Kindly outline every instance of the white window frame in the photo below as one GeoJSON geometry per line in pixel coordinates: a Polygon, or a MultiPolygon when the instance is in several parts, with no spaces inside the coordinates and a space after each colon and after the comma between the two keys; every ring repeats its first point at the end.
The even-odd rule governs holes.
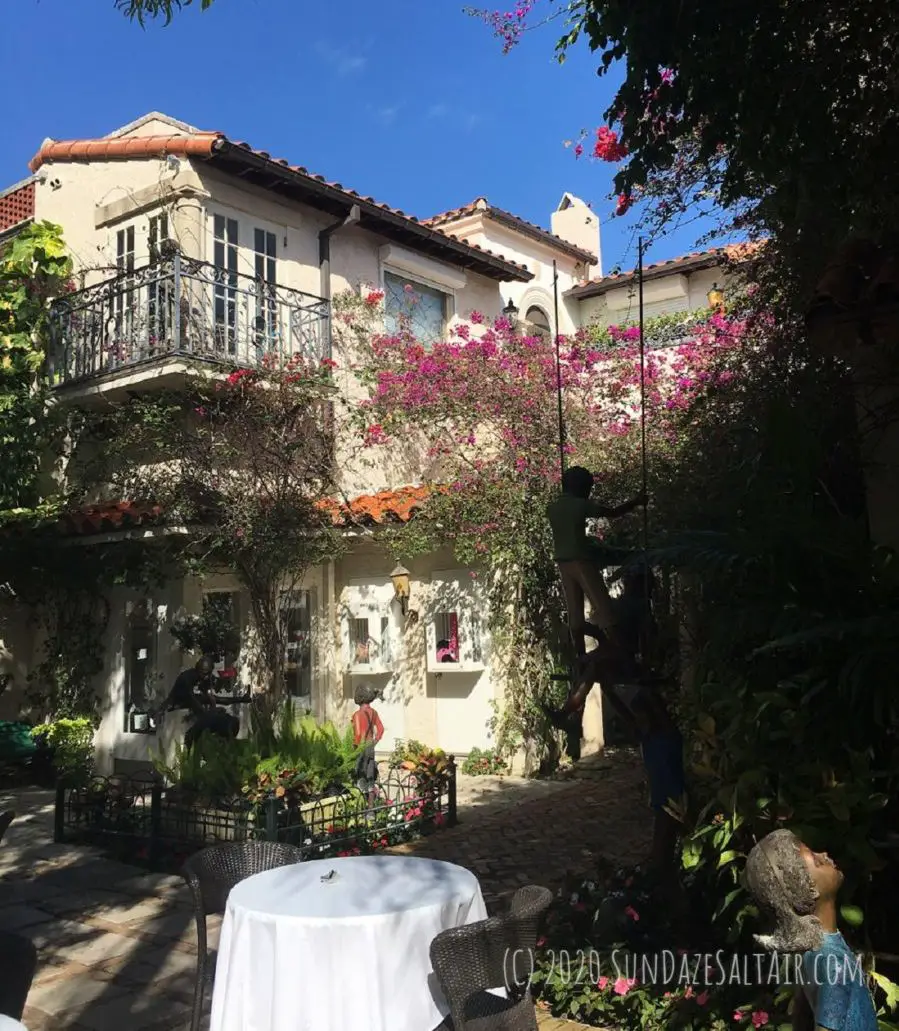
{"type": "Polygon", "coordinates": [[[483,672],[486,667],[486,629],[481,618],[485,608],[482,591],[478,582],[472,578],[469,570],[456,570],[434,571],[431,575],[426,618],[426,650],[427,672],[434,674],[483,672]],[[459,647],[459,662],[441,662],[437,660],[437,617],[444,613],[455,613],[458,621],[459,647]]]}
{"type": "Polygon", "coordinates": [[[357,578],[348,581],[344,588],[342,604],[341,631],[343,665],[348,674],[356,676],[370,676],[394,672],[398,642],[395,617],[393,610],[394,589],[390,577],[375,578],[357,578]],[[367,619],[370,646],[374,647],[373,662],[357,662],[352,636],[353,621],[367,619]]]}
{"type": "MultiPolygon", "coordinates": [[[[441,293],[445,299],[443,325],[440,337],[446,337],[457,309],[456,296],[456,289],[443,282],[429,279],[418,273],[409,272],[404,268],[387,263],[382,263],[379,275],[380,288],[384,292],[385,300],[385,307],[384,311],[386,320],[386,299],[388,292],[386,278],[387,274],[403,280],[413,287],[420,286],[441,293]]],[[[426,345],[431,342],[422,341],[426,345]]]]}
{"type": "MultiPolygon", "coordinates": [[[[203,587],[201,598],[201,612],[207,596],[222,594],[228,594],[234,596],[235,624],[239,639],[240,647],[236,663],[236,675],[234,679],[234,686],[241,682],[243,670],[242,658],[245,645],[245,605],[243,592],[236,586],[203,587]]],[[[214,663],[213,672],[217,674],[226,668],[224,659],[214,663]]]]}
{"type": "MultiPolygon", "coordinates": [[[[292,597],[280,602],[280,612],[284,615],[291,609],[301,609],[302,605],[290,603],[291,598],[301,595],[306,595],[306,605],[309,617],[309,695],[293,695],[288,692],[287,697],[293,705],[308,697],[308,709],[315,711],[316,691],[321,671],[319,656],[319,588],[314,584],[304,585],[282,591],[282,595],[288,595],[292,597]]],[[[284,654],[285,670],[288,657],[286,645],[284,654]]]]}
{"type": "Polygon", "coordinates": [[[126,602],[124,609],[125,620],[123,637],[126,734],[154,734],[157,729],[151,714],[158,700],[156,682],[160,681],[161,633],[167,623],[168,605],[155,603],[151,596],[126,602]],[[145,609],[150,635],[150,645],[145,676],[145,697],[143,707],[136,706],[131,694],[131,680],[134,663],[132,652],[131,633],[135,614],[137,609],[145,609]],[[146,715],[148,726],[143,730],[135,730],[133,724],[133,714],[146,715]]]}

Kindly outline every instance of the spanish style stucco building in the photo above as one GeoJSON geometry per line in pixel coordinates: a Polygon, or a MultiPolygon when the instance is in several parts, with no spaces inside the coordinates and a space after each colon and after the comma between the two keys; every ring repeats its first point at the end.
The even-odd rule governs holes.
{"type": "MultiPolygon", "coordinates": [[[[569,333],[594,320],[606,324],[634,319],[633,276],[602,276],[598,219],[585,203],[566,193],[544,230],[480,199],[424,221],[240,142],[154,112],[100,139],[45,140],[31,161],[31,176],[0,192],[0,244],[32,220],[59,223],[75,263],[77,288],[49,370],[58,404],[88,406],[138,391],[177,386],[196,361],[253,365],[261,346],[323,357],[332,354],[331,302],[342,290],[383,289],[386,321],[399,317],[406,283],[419,295],[415,329],[425,341],[438,338],[475,309],[489,318],[512,310],[535,331],[569,333]]],[[[492,653],[484,608],[469,570],[457,568],[449,551],[409,562],[412,603],[422,618],[414,628],[401,631],[388,555],[377,545],[381,526],[409,520],[426,499],[422,471],[397,462],[347,472],[346,494],[354,499],[343,513],[354,537],[347,556],[312,570],[295,598],[288,676],[289,694],[320,717],[344,723],[351,715],[353,687],[362,675],[382,688],[386,748],[397,738],[414,738],[459,754],[490,745],[488,723],[503,699],[503,669],[492,653]],[[438,663],[436,649],[448,619],[461,642],[457,663],[438,663]],[[361,663],[354,645],[362,632],[378,644],[361,663]]],[[[189,661],[166,628],[176,610],[197,611],[206,598],[224,607],[244,632],[250,627],[249,605],[235,576],[179,580],[145,596],[122,589],[110,598],[105,667],[97,682],[103,716],[96,740],[101,769],[145,763],[161,743],[136,718],[189,661]]],[[[699,308],[718,275],[719,251],[646,268],[646,314],[699,308]]],[[[153,515],[118,498],[97,496],[94,504],[66,518],[65,531],[72,541],[148,537],[158,531],[153,515]]],[[[0,698],[0,718],[17,715],[24,681],[41,647],[29,613],[8,602],[0,628],[0,671],[12,674],[13,687],[0,698]]]]}

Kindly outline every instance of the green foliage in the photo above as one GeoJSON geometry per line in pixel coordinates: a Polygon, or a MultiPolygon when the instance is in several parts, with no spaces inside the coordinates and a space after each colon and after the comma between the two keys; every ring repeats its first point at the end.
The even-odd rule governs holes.
{"type": "MultiPolygon", "coordinates": [[[[146,21],[161,19],[166,26],[171,22],[176,13],[193,4],[195,0],[115,0],[115,8],[131,20],[136,21],[143,27],[146,21]]],[[[200,0],[200,8],[203,12],[211,7],[215,0],[200,0]]]]}
{"type": "Polygon", "coordinates": [[[308,363],[295,356],[282,367],[271,353],[263,359],[263,370],[238,369],[226,376],[205,377],[197,373],[179,393],[141,395],[102,416],[107,444],[90,475],[98,483],[112,483],[121,496],[160,506],[166,517],[192,527],[190,546],[195,572],[224,568],[234,571],[246,589],[252,608],[256,637],[255,674],[277,699],[282,693],[288,609],[308,569],[340,553],[345,543],[333,524],[328,500],[340,494],[335,483],[334,449],[338,431],[337,402],[329,365],[308,363]]]}
{"type": "Polygon", "coordinates": [[[492,749],[473,748],[467,755],[460,768],[461,773],[468,775],[500,775],[508,773],[509,767],[507,762],[492,749]]]}
{"type": "Polygon", "coordinates": [[[253,777],[260,760],[251,743],[244,740],[233,741],[214,734],[203,734],[190,751],[178,742],[175,746],[171,761],[167,762],[158,755],[154,760],[154,766],[158,773],[179,791],[206,802],[231,804],[240,796],[243,785],[253,777]]]}
{"type": "Polygon", "coordinates": [[[46,391],[41,376],[46,356],[50,328],[49,319],[50,301],[67,288],[71,267],[58,225],[43,222],[27,226],[0,250],[0,447],[4,456],[0,468],[0,512],[20,513],[37,508],[41,502],[38,478],[44,450],[52,439],[58,422],[56,414],[48,409],[46,391]]]}
{"type": "Polygon", "coordinates": [[[396,769],[402,766],[404,762],[415,759],[419,755],[424,754],[430,751],[427,746],[418,741],[413,739],[408,740],[397,739],[394,747],[388,759],[388,764],[391,769],[396,769]]]}
{"type": "Polygon", "coordinates": [[[226,653],[237,653],[240,647],[240,636],[238,630],[216,604],[206,604],[200,614],[179,614],[171,621],[170,632],[183,650],[204,655],[220,656],[226,653]]]}
{"type": "Polygon", "coordinates": [[[647,221],[659,225],[673,224],[722,204],[744,232],[748,227],[766,235],[784,275],[780,283],[799,301],[819,276],[835,245],[850,233],[872,234],[876,239],[896,224],[899,208],[894,190],[882,188],[882,170],[893,163],[890,127],[898,96],[889,56],[898,41],[894,5],[885,0],[861,7],[850,0],[830,0],[822,4],[799,0],[771,6],[747,5],[726,15],[710,1],[692,4],[687,12],[677,2],[650,9],[621,0],[578,0],[568,6],[568,29],[556,47],[560,58],[574,46],[586,45],[599,59],[598,73],[622,76],[604,118],[618,128],[627,152],[615,178],[616,193],[644,191],[654,202],[647,221]],[[771,111],[767,96],[790,96],[790,102],[771,111]]]}
{"type": "Polygon", "coordinates": [[[94,764],[94,725],[91,720],[84,718],[68,719],[62,718],[52,722],[40,724],[32,729],[33,738],[44,740],[53,753],[53,762],[57,775],[71,783],[83,783],[90,779],[94,764]]]}
{"type": "MultiPolygon", "coordinates": [[[[791,957],[760,956],[751,935],[756,928],[738,904],[722,906],[717,917],[710,912],[709,881],[693,872],[685,879],[690,921],[678,918],[669,893],[638,867],[616,870],[603,865],[594,881],[572,880],[562,889],[547,916],[544,937],[539,940],[531,987],[539,1007],[549,1009],[554,1016],[572,1019],[597,1027],[661,1031],[670,1027],[714,1031],[737,1027],[789,1028],[796,976],[791,957]]],[[[884,1024],[895,1002],[895,985],[876,972],[871,980],[884,1024]]]]}
{"type": "Polygon", "coordinates": [[[262,720],[255,724],[248,739],[226,740],[212,734],[203,734],[190,752],[178,745],[170,764],[158,756],[153,765],[169,783],[188,793],[204,799],[231,802],[243,795],[256,804],[270,796],[294,802],[340,790],[353,783],[356,758],[360,750],[354,744],[351,729],[342,735],[330,721],[319,725],[311,716],[296,717],[291,704],[284,704],[277,713],[273,727],[262,720]]]}

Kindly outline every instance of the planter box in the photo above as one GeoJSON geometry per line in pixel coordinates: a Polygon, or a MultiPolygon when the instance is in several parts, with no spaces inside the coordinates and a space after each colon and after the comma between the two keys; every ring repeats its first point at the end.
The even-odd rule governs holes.
{"type": "Polygon", "coordinates": [[[253,815],[250,810],[220,808],[186,800],[166,800],[161,803],[158,830],[160,838],[190,843],[241,842],[251,839],[254,825],[253,815]]]}

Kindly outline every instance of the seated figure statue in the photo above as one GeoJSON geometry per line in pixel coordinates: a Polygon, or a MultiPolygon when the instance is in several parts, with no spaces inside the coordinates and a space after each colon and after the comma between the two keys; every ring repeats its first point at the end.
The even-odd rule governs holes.
{"type": "Polygon", "coordinates": [[[214,662],[211,656],[202,656],[192,669],[182,671],[176,679],[164,706],[166,711],[185,710],[190,714],[191,720],[185,735],[184,744],[187,749],[191,749],[202,734],[209,731],[221,737],[233,739],[237,737],[240,725],[239,720],[216,705],[213,689],[214,685],[213,676],[214,662]]]}

